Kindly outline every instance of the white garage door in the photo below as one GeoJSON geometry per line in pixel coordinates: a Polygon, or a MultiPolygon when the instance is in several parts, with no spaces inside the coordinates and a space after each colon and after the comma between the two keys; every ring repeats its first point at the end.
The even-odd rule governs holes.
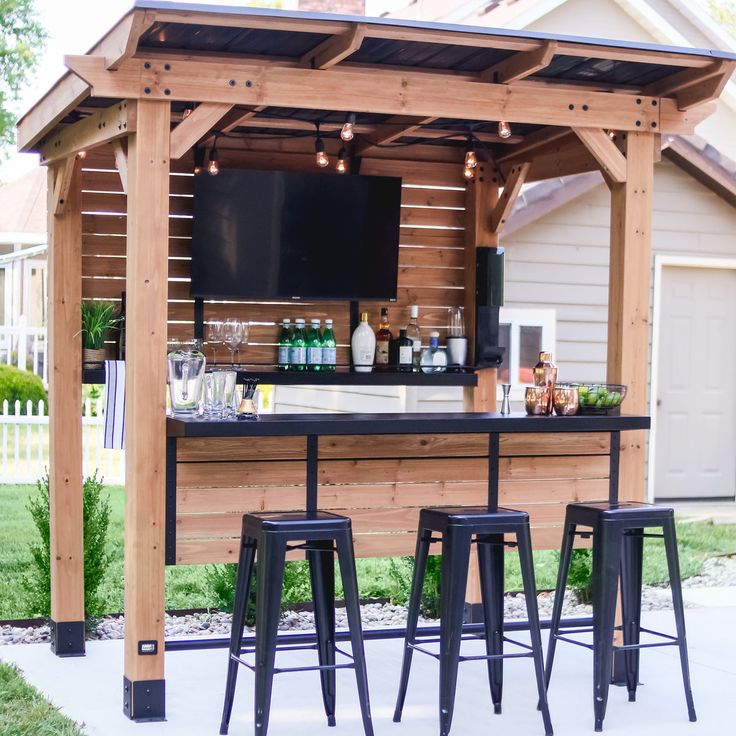
{"type": "Polygon", "coordinates": [[[736,271],[704,268],[664,267],[662,275],[658,385],[656,401],[655,494],[656,498],[700,498],[733,497],[736,493],[736,271]]]}

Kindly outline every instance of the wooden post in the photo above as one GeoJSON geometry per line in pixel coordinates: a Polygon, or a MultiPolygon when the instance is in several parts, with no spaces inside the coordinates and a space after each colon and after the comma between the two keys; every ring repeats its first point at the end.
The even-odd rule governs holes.
{"type": "MultiPolygon", "coordinates": [[[[622,383],[628,386],[626,412],[634,414],[646,414],[648,407],[647,387],[648,383],[649,299],[651,258],[651,230],[654,150],[651,133],[628,133],[626,143],[627,167],[627,180],[623,183],[613,183],[611,190],[611,235],[610,246],[607,380],[612,383],[622,383]]],[[[645,500],[645,432],[627,432],[622,434],[620,469],[620,491],[622,499],[645,500]]]]}
{"type": "Polygon", "coordinates": [[[137,132],[129,137],[128,170],[126,353],[126,422],[125,595],[125,646],[124,713],[132,719],[163,719],[165,714],[164,645],[164,544],[166,453],[165,399],[167,322],[170,104],[166,101],[141,100],[138,105],[137,132]]]}
{"type": "Polygon", "coordinates": [[[82,419],[81,285],[82,259],[81,194],[79,169],[73,158],[48,167],[48,254],[49,436],[50,545],[51,609],[51,648],[58,656],[83,655],[85,651],[83,521],[82,506],[82,419]],[[64,207],[59,207],[59,193],[64,190],[64,207]]]}

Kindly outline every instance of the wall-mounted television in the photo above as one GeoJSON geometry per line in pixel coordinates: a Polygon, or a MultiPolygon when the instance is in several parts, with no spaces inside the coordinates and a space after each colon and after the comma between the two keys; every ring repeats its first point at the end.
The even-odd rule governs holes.
{"type": "Polygon", "coordinates": [[[401,187],[401,178],[391,177],[224,169],[217,176],[199,175],[194,178],[194,206],[191,295],[195,297],[218,299],[299,299],[396,300],[397,285],[401,187]]]}

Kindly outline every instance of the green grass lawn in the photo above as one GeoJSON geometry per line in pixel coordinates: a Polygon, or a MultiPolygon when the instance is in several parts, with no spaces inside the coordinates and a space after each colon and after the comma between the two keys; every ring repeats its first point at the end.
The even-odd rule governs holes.
{"type": "MultiPolygon", "coordinates": [[[[30,568],[29,540],[35,539],[36,532],[26,507],[33,486],[0,485],[0,619],[26,618],[31,615],[24,601],[23,574],[30,568]]],[[[736,554],[736,526],[689,523],[678,525],[681,570],[684,578],[699,574],[706,559],[719,555],[736,554]]],[[[205,566],[180,566],[166,568],[166,604],[168,609],[204,608],[217,606],[218,599],[208,583],[205,566]]],[[[123,608],[123,523],[124,489],[119,486],[111,486],[106,489],[110,496],[112,510],[109,547],[113,560],[100,591],[109,612],[120,612],[123,608]]],[[[361,594],[365,597],[392,597],[397,590],[398,584],[389,559],[379,558],[357,561],[361,594]]],[[[644,581],[653,584],[667,582],[665,554],[661,544],[658,540],[646,540],[644,581]]],[[[556,581],[558,557],[557,551],[539,551],[534,556],[539,589],[552,589],[556,581]]],[[[507,590],[522,589],[516,554],[508,554],[506,560],[507,590]]],[[[299,585],[298,591],[306,587],[299,585]]]]}
{"type": "Polygon", "coordinates": [[[11,665],[0,663],[0,735],[5,736],[83,736],[84,733],[79,726],[62,714],[37,691],[24,680],[18,669],[11,665]]]}

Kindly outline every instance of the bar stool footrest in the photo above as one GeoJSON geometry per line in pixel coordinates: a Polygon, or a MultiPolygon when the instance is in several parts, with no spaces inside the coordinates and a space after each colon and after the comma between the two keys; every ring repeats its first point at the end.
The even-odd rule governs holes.
{"type": "MultiPolygon", "coordinates": [[[[289,672],[320,671],[344,669],[354,669],[355,667],[353,655],[336,646],[334,651],[352,661],[344,664],[324,665],[309,665],[300,667],[282,668],[274,668],[274,674],[289,672]]],[[[313,649],[317,649],[317,644],[305,644],[301,645],[281,646],[277,648],[277,652],[313,649]]],[[[253,672],[257,671],[255,666],[238,655],[231,654],[230,659],[246,667],[253,672]]],[[[256,649],[242,649],[240,654],[254,654],[256,649]]]]}

